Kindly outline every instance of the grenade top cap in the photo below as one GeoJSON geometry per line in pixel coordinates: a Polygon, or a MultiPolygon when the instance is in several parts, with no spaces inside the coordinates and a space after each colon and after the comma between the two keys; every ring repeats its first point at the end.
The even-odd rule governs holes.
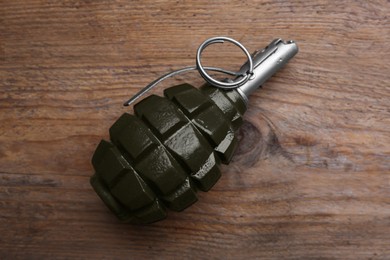
{"type": "MultiPolygon", "coordinates": [[[[293,40],[285,41],[281,39],[274,39],[268,46],[261,50],[256,51],[252,54],[253,64],[253,73],[248,81],[244,84],[240,86],[237,90],[246,103],[248,102],[248,97],[256,90],[266,81],[274,74],[284,66],[292,58],[298,53],[298,46],[293,40]]],[[[247,61],[240,69],[240,73],[242,74],[248,71],[249,65],[247,61]]]]}

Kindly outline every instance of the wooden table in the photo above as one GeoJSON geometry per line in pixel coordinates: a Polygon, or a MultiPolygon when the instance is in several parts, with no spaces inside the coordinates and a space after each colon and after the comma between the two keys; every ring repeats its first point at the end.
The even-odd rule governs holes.
{"type": "MultiPolygon", "coordinates": [[[[390,7],[388,1],[128,1],[121,0],[103,1],[72,0],[62,1],[24,0],[0,1],[0,259],[84,258],[127,259],[195,258],[218,259],[291,258],[390,259],[390,7]],[[93,171],[90,162],[91,156],[100,139],[108,137],[108,128],[122,113],[131,109],[121,107],[124,101],[161,74],[194,63],[196,48],[207,38],[220,35],[230,36],[240,41],[251,51],[263,47],[276,37],[296,40],[300,48],[299,54],[281,71],[252,96],[244,125],[239,134],[241,143],[232,163],[222,168],[223,176],[209,193],[199,193],[199,202],[181,213],[170,212],[166,220],[146,226],[133,226],[120,223],[106,208],[88,184],[93,171]]],[[[207,62],[227,67],[242,64],[245,58],[236,48],[223,45],[206,51],[207,62]]],[[[161,93],[163,88],[185,81],[198,86],[203,82],[194,72],[169,80],[153,93],[161,93]]]]}

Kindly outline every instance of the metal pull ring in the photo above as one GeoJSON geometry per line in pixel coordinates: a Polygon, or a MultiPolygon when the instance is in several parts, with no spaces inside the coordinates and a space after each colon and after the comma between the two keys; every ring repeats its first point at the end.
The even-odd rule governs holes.
{"type": "Polygon", "coordinates": [[[207,82],[213,86],[225,89],[233,89],[238,87],[246,83],[250,78],[253,73],[253,61],[251,56],[247,49],[243,45],[237,41],[231,38],[225,37],[215,37],[207,40],[200,45],[197,51],[196,60],[196,65],[198,70],[200,74],[207,82]],[[244,73],[238,75],[243,77],[239,80],[231,82],[225,82],[219,81],[213,78],[208,74],[204,68],[201,63],[201,55],[205,48],[211,44],[220,43],[224,43],[225,41],[229,42],[237,46],[244,52],[248,59],[247,61],[249,64],[249,69],[244,73]]]}

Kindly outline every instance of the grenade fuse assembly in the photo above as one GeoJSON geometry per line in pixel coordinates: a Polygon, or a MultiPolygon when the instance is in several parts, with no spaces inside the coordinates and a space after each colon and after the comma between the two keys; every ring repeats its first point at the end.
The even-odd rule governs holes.
{"type": "Polygon", "coordinates": [[[127,105],[152,88],[163,79],[185,71],[197,69],[207,83],[198,89],[187,83],[164,89],[164,97],[151,95],[134,105],[134,115],[125,113],[110,127],[110,141],[102,140],[96,149],[92,161],[95,172],[90,181],[95,191],[111,211],[122,221],[138,224],[146,224],[166,218],[166,208],[176,211],[181,211],[197,201],[196,190],[207,191],[217,182],[221,175],[219,167],[221,163],[228,164],[233,156],[237,143],[236,132],[242,124],[242,116],[247,109],[248,96],[291,59],[298,51],[297,45],[292,41],[273,40],[266,48],[251,55],[239,42],[227,37],[217,37],[206,40],[198,49],[195,67],[190,67],[169,73],[154,81],[124,105],[127,105]],[[237,73],[211,67],[203,67],[201,63],[201,53],[209,44],[226,42],[230,42],[241,48],[249,59],[237,73]],[[218,71],[237,76],[234,80],[217,81],[208,75],[207,70],[218,71]]]}

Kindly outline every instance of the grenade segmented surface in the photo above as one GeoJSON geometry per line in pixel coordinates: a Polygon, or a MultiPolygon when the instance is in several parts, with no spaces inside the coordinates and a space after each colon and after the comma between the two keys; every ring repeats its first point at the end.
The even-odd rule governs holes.
{"type": "Polygon", "coordinates": [[[199,89],[187,84],[183,84],[166,89],[163,97],[152,95],[146,98],[134,106],[135,115],[124,113],[110,128],[110,141],[101,140],[92,158],[95,173],[91,178],[91,183],[94,189],[107,206],[122,221],[133,223],[150,223],[166,218],[166,208],[176,211],[181,211],[197,201],[196,190],[208,191],[217,181],[221,175],[219,167],[221,162],[226,164],[230,162],[237,143],[235,132],[242,123],[242,115],[246,109],[245,104],[236,90],[226,91],[206,85],[199,89]]]}

